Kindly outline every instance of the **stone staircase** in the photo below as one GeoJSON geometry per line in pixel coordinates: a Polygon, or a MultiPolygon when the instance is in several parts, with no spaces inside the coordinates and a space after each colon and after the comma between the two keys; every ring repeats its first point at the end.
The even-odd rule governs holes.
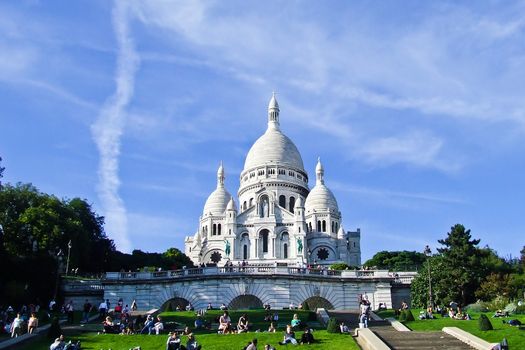
{"type": "MultiPolygon", "coordinates": [[[[379,321],[369,320],[369,327],[386,345],[395,350],[419,350],[424,349],[471,350],[473,348],[452,336],[440,331],[436,332],[401,332],[394,329],[388,321],[381,320],[379,321]]],[[[335,318],[340,322],[344,321],[350,328],[357,328],[359,313],[349,310],[332,310],[328,312],[330,316],[335,318]]]]}

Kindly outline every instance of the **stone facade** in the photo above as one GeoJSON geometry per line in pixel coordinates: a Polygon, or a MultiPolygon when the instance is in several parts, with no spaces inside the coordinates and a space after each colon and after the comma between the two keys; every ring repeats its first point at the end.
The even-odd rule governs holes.
{"type": "Polygon", "coordinates": [[[286,308],[292,303],[296,305],[313,300],[323,303],[326,309],[359,309],[359,297],[366,295],[375,310],[381,302],[392,306],[391,285],[394,279],[387,271],[319,271],[280,267],[275,268],[252,268],[248,271],[244,270],[219,268],[194,269],[173,273],[168,271],[159,273],[108,273],[107,278],[103,280],[105,298],[112,300],[122,298],[127,305],[136,299],[139,310],[157,309],[170,300],[175,299],[191,303],[195,309],[205,309],[209,302],[216,308],[223,303],[233,308],[244,308],[260,306],[267,303],[276,309],[286,308]]]}
{"type": "Polygon", "coordinates": [[[217,187],[210,195],[205,204],[197,232],[192,236],[185,238],[185,252],[195,264],[216,263],[221,267],[227,262],[239,263],[243,261],[260,264],[274,264],[290,266],[303,266],[307,264],[326,265],[341,262],[354,266],[361,265],[360,238],[361,234],[359,228],[354,232],[347,232],[343,229],[342,218],[335,196],[325,184],[324,175],[324,168],[319,158],[315,171],[316,177],[315,185],[311,190],[308,185],[309,176],[304,168],[302,158],[294,143],[280,130],[279,116],[280,110],[274,94],[269,104],[268,111],[268,129],[252,146],[246,157],[244,168],[240,175],[240,185],[237,193],[239,208],[224,185],[225,171],[222,162],[217,173],[217,187]]]}

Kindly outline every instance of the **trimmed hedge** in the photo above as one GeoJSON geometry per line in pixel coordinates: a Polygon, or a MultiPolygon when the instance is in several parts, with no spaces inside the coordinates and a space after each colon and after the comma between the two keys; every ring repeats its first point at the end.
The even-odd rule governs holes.
{"type": "Polygon", "coordinates": [[[336,319],[331,317],[328,322],[327,327],[327,332],[330,333],[339,333],[340,331],[340,329],[336,319]]]}
{"type": "Polygon", "coordinates": [[[481,314],[479,319],[478,322],[478,326],[481,331],[484,331],[493,330],[493,327],[490,321],[486,315],[485,314],[481,314]]]}

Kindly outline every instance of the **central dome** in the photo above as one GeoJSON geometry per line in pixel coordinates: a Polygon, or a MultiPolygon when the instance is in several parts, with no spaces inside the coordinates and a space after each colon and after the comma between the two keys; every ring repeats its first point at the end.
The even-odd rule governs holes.
{"type": "Polygon", "coordinates": [[[300,170],[304,172],[304,167],[301,155],[293,142],[279,130],[279,106],[274,93],[268,105],[268,128],[264,134],[254,143],[247,155],[245,161],[244,170],[248,170],[259,166],[270,165],[280,165],[300,170]]]}
{"type": "Polygon", "coordinates": [[[278,129],[268,128],[266,132],[254,143],[247,155],[244,166],[244,171],[258,166],[269,165],[281,165],[298,169],[304,171],[304,167],[301,155],[293,142],[278,129]]]}

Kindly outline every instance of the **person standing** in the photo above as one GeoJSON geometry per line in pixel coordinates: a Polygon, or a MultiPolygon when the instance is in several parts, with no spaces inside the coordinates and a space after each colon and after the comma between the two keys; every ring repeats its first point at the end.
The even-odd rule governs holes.
{"type": "Polygon", "coordinates": [[[67,305],[66,304],[65,310],[67,314],[67,319],[68,323],[72,324],[74,321],[74,311],[73,302],[71,299],[67,305]]]}
{"type": "Polygon", "coordinates": [[[102,301],[99,306],[99,311],[100,319],[104,319],[106,315],[107,309],[108,307],[106,302],[104,301],[106,300],[102,300],[102,301]]]}
{"type": "Polygon", "coordinates": [[[135,299],[134,299],[131,305],[131,309],[132,311],[136,311],[137,309],[137,303],[135,299]]]}
{"type": "Polygon", "coordinates": [[[83,312],[82,319],[81,323],[87,323],[89,320],[89,314],[91,311],[92,307],[91,302],[90,304],[87,298],[83,306],[83,312]]]}

